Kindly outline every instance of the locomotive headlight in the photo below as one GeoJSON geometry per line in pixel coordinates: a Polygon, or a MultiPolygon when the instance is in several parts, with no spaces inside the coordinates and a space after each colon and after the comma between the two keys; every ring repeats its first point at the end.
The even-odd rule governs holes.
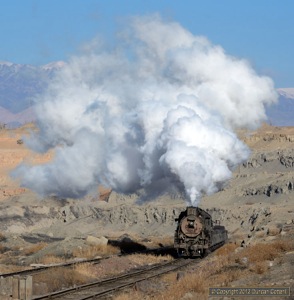
{"type": "Polygon", "coordinates": [[[190,220],[188,224],[189,229],[190,228],[194,228],[194,221],[192,221],[190,220]]]}

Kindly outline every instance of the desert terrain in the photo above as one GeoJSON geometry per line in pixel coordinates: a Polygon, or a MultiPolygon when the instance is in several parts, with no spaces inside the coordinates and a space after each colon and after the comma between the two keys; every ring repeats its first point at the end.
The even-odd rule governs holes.
{"type": "MultiPolygon", "coordinates": [[[[0,134],[0,273],[5,273],[10,271],[27,267],[40,262],[49,255],[57,257],[70,258],[76,249],[87,247],[96,239],[119,240],[125,237],[140,244],[147,246],[171,245],[176,225],[174,220],[186,206],[184,196],[178,194],[162,196],[155,200],[141,203],[140,194],[122,195],[98,186],[97,193],[78,200],[51,197],[43,198],[22,186],[10,176],[10,172],[21,162],[36,164],[45,163],[51,159],[54,153],[39,155],[31,152],[22,141],[35,127],[31,124],[13,130],[1,129],[0,134]],[[34,245],[37,250],[29,251],[34,245]]],[[[244,267],[246,275],[233,277],[222,282],[213,281],[222,286],[280,286],[291,287],[294,298],[294,250],[292,246],[294,233],[294,127],[273,127],[266,124],[256,131],[243,131],[238,133],[240,137],[252,150],[249,160],[236,169],[231,180],[223,190],[213,195],[204,197],[199,206],[208,211],[228,229],[229,237],[230,252],[238,254],[260,244],[269,244],[277,241],[291,245],[287,248],[280,247],[280,253],[274,259],[265,259],[267,265],[263,272],[254,272],[252,266],[242,267],[239,258],[239,272],[244,267]]],[[[159,297],[162,288],[154,287],[155,282],[141,288],[153,299],[159,297]]],[[[136,263],[124,259],[114,262],[107,267],[126,270],[136,263]]],[[[196,271],[192,268],[183,272],[198,273],[201,266],[207,270],[207,263],[213,264],[216,256],[222,253],[221,249],[199,265],[196,271]]],[[[197,292],[186,283],[187,290],[182,299],[196,299],[197,292]]],[[[116,299],[126,299],[131,296],[126,293],[116,299]]],[[[202,291],[203,300],[208,298],[207,291],[202,291]]],[[[244,252],[242,263],[246,265],[246,252],[244,252]]],[[[4,300],[5,288],[0,286],[4,300]]],[[[138,299],[143,296],[138,292],[138,299]]]]}

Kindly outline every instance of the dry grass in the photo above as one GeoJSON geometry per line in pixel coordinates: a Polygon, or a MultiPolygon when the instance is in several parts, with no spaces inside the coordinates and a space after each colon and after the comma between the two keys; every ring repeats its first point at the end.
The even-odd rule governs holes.
{"type": "Polygon", "coordinates": [[[261,262],[257,262],[254,264],[250,265],[249,270],[253,272],[258,274],[262,274],[266,272],[269,268],[269,264],[265,261],[259,261],[261,262]]]}
{"type": "Polygon", "coordinates": [[[39,243],[38,243],[25,249],[24,250],[24,254],[26,255],[30,255],[38,252],[47,246],[47,243],[41,242],[39,243]]]}
{"type": "Polygon", "coordinates": [[[90,263],[82,263],[74,266],[74,271],[83,276],[87,278],[96,278],[96,275],[94,271],[93,273],[93,268],[94,268],[92,264],[90,263]]]}
{"type": "Polygon", "coordinates": [[[193,293],[193,299],[207,299],[208,286],[227,286],[232,281],[240,277],[242,272],[240,269],[231,268],[227,267],[230,266],[229,249],[236,248],[232,245],[228,244],[223,250],[219,250],[217,254],[208,258],[205,261],[201,261],[197,270],[183,276],[182,278],[178,279],[176,273],[172,273],[164,276],[163,281],[167,282],[170,287],[168,289],[155,298],[165,300],[170,299],[175,300],[183,298],[187,292],[193,293]]]}
{"type": "Polygon", "coordinates": [[[93,278],[90,276],[90,272],[85,273],[86,266],[75,266],[74,270],[66,268],[58,267],[55,268],[49,272],[40,273],[33,276],[33,281],[34,285],[33,288],[33,293],[38,295],[47,293],[55,291],[75,285],[79,285],[84,284],[88,282],[93,278]]]}
{"type": "Polygon", "coordinates": [[[12,246],[11,249],[13,251],[19,251],[23,249],[22,247],[18,246],[12,246]]]}
{"type": "Polygon", "coordinates": [[[73,250],[73,253],[72,253],[74,257],[85,258],[89,258],[87,259],[93,258],[97,256],[105,256],[112,255],[120,253],[119,252],[118,248],[114,247],[110,245],[92,245],[90,246],[84,247],[80,247],[73,250]]]}
{"type": "Polygon", "coordinates": [[[245,277],[248,273],[246,269],[244,270],[239,267],[231,266],[233,265],[229,265],[226,267],[218,273],[211,273],[211,274],[207,276],[207,280],[211,287],[212,286],[221,286],[225,287],[230,286],[230,283],[240,278],[245,277]]]}
{"type": "Polygon", "coordinates": [[[175,300],[182,299],[187,292],[187,291],[191,292],[195,295],[195,299],[206,299],[207,297],[207,284],[205,280],[205,278],[201,272],[197,274],[190,274],[185,276],[180,280],[176,282],[172,285],[170,289],[161,294],[157,299],[168,300],[168,299],[175,300]]]}
{"type": "Polygon", "coordinates": [[[277,240],[270,243],[259,243],[246,248],[241,252],[237,254],[235,258],[236,262],[240,263],[242,259],[242,258],[246,257],[249,261],[249,262],[254,263],[261,262],[269,260],[272,261],[286,251],[290,251],[294,249],[294,242],[283,240],[277,240]]]}
{"type": "Polygon", "coordinates": [[[63,263],[67,260],[64,257],[56,256],[52,254],[48,254],[50,255],[46,255],[41,258],[39,258],[36,262],[36,263],[45,264],[52,264],[59,263],[63,263]]]}
{"type": "MultiPolygon", "coordinates": [[[[87,283],[97,279],[97,272],[95,272],[95,265],[88,263],[81,263],[76,265],[72,269],[61,267],[57,267],[52,270],[48,272],[41,273],[34,275],[33,282],[34,283],[33,292],[38,295],[53,292],[65,288],[71,287],[75,285],[79,285],[87,283]]],[[[56,259],[56,257],[51,257],[50,255],[49,259],[56,259]]]]}
{"type": "Polygon", "coordinates": [[[173,272],[172,272],[170,273],[169,273],[163,276],[163,281],[169,284],[174,283],[177,279],[177,273],[173,272]]]}
{"type": "Polygon", "coordinates": [[[7,250],[8,249],[4,246],[0,244],[0,254],[6,252],[7,250]]]}
{"type": "Polygon", "coordinates": [[[141,292],[136,291],[132,291],[132,293],[126,292],[121,293],[121,294],[116,297],[115,296],[115,300],[128,300],[132,299],[133,300],[137,300],[148,299],[147,297],[143,298],[143,296],[141,292]]]}
{"type": "Polygon", "coordinates": [[[136,292],[132,298],[127,298],[127,295],[121,295],[114,300],[135,299],[147,299],[176,300],[184,298],[187,293],[192,293],[192,299],[208,299],[208,288],[213,286],[228,287],[235,281],[248,276],[252,276],[252,272],[259,274],[263,274],[267,272],[269,268],[269,260],[273,260],[280,257],[284,252],[294,250],[294,241],[290,242],[286,240],[277,240],[270,243],[261,243],[247,247],[236,252],[237,246],[231,243],[226,245],[215,251],[213,255],[200,262],[196,270],[190,273],[186,273],[182,278],[178,278],[177,273],[171,273],[163,277],[161,281],[170,287],[163,292],[149,297],[145,294],[136,292]],[[242,262],[246,257],[247,265],[242,262]]]}
{"type": "Polygon", "coordinates": [[[3,241],[7,240],[6,239],[5,235],[4,234],[0,232],[0,242],[3,241]]]}
{"type": "Polygon", "coordinates": [[[159,256],[148,254],[134,254],[129,256],[129,259],[139,265],[153,264],[160,263],[164,261],[170,261],[174,259],[174,258],[169,255],[163,256],[159,255],[159,256]]]}
{"type": "Polygon", "coordinates": [[[220,248],[215,251],[215,255],[220,256],[227,256],[233,253],[238,247],[238,245],[233,243],[229,243],[227,244],[226,244],[220,248]]]}
{"type": "Polygon", "coordinates": [[[11,265],[10,264],[4,265],[0,264],[0,273],[7,273],[19,271],[26,269],[27,268],[23,266],[11,265]]]}

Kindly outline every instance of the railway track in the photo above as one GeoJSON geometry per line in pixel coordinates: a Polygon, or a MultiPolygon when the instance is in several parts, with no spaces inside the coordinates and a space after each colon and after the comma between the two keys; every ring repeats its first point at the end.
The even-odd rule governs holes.
{"type": "Polygon", "coordinates": [[[2,278],[6,278],[16,276],[34,275],[44,271],[47,271],[54,268],[61,267],[71,267],[79,264],[88,263],[97,264],[101,262],[103,260],[108,259],[115,256],[122,256],[136,253],[153,254],[160,255],[158,254],[165,253],[165,251],[168,251],[172,249],[173,248],[168,246],[169,247],[165,247],[150,249],[146,249],[146,250],[127,253],[108,256],[98,258],[90,259],[84,259],[82,260],[63,263],[60,263],[43,266],[32,268],[34,269],[28,269],[14,272],[4,273],[0,274],[1,279],[2,278]]]}
{"type": "Polygon", "coordinates": [[[108,256],[106,257],[96,258],[92,259],[88,259],[77,261],[70,262],[58,264],[54,264],[45,266],[37,267],[33,269],[28,269],[14,272],[4,273],[0,274],[0,277],[4,278],[16,276],[32,275],[55,268],[60,267],[71,267],[79,264],[88,263],[96,264],[100,262],[102,260],[111,258],[113,256],[108,256]]]}
{"type": "Polygon", "coordinates": [[[107,279],[94,282],[86,284],[40,296],[35,296],[31,299],[36,300],[46,299],[73,300],[78,300],[95,299],[100,298],[117,290],[131,286],[138,282],[156,277],[164,274],[184,267],[188,265],[193,261],[195,262],[195,260],[185,259],[178,259],[171,261],[167,262],[157,265],[153,266],[149,266],[134,272],[125,274],[107,279]]]}

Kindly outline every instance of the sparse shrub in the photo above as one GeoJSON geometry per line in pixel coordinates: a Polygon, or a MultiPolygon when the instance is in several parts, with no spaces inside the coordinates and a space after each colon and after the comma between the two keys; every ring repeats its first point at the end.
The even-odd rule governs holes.
{"type": "Polygon", "coordinates": [[[6,252],[7,250],[8,249],[4,246],[0,244],[0,254],[6,252]]]}
{"type": "Polygon", "coordinates": [[[170,273],[169,273],[163,276],[163,281],[169,283],[173,283],[177,280],[178,276],[178,273],[172,272],[170,273]]]}
{"type": "Polygon", "coordinates": [[[288,241],[282,240],[278,240],[271,243],[260,243],[250,246],[246,248],[241,252],[236,255],[236,262],[240,261],[242,257],[247,257],[250,263],[262,262],[268,260],[272,261],[273,260],[281,254],[286,251],[293,249],[293,241],[292,244],[288,241]]]}
{"type": "Polygon", "coordinates": [[[183,287],[189,287],[189,291],[192,291],[198,293],[205,293],[206,291],[206,285],[205,278],[201,273],[195,274],[190,274],[184,277],[181,281],[181,285],[183,285],[183,287]]]}
{"type": "Polygon", "coordinates": [[[208,286],[220,286],[227,287],[234,281],[246,276],[253,272],[257,274],[263,274],[267,272],[269,268],[268,260],[272,260],[284,252],[293,250],[293,243],[285,240],[278,240],[268,244],[263,244],[261,243],[247,247],[236,254],[235,250],[238,246],[231,243],[225,245],[214,252],[214,255],[201,262],[199,268],[199,272],[194,274],[188,273],[181,279],[178,282],[175,274],[166,275],[163,279],[163,281],[167,281],[170,288],[159,295],[156,299],[182,299],[188,291],[189,292],[193,293],[193,299],[207,299],[208,286]],[[244,257],[248,263],[242,263],[244,257]],[[241,263],[236,266],[236,262],[241,263]]]}
{"type": "Polygon", "coordinates": [[[79,247],[73,250],[73,253],[72,253],[74,257],[87,258],[93,258],[97,256],[105,256],[110,255],[117,254],[120,252],[119,251],[116,247],[109,245],[90,245],[92,246],[80,247],[79,247]]]}
{"type": "Polygon", "coordinates": [[[129,259],[136,263],[140,265],[147,264],[153,264],[160,263],[164,261],[170,261],[174,258],[169,255],[163,256],[159,255],[159,256],[148,254],[133,254],[129,256],[129,259]]]}
{"type": "Polygon", "coordinates": [[[269,268],[268,262],[266,261],[262,261],[251,265],[250,266],[249,270],[254,272],[258,274],[262,274],[266,272],[269,268]]]}
{"type": "Polygon", "coordinates": [[[5,235],[2,233],[0,233],[0,242],[7,240],[6,239],[5,235]]]}
{"type": "Polygon", "coordinates": [[[85,276],[87,278],[96,278],[96,275],[94,271],[93,273],[93,265],[90,263],[81,263],[74,266],[74,271],[80,274],[82,275],[80,276],[85,276]]]}
{"type": "Polygon", "coordinates": [[[166,299],[171,299],[175,300],[183,298],[187,292],[187,291],[192,292],[195,294],[195,299],[206,299],[207,297],[207,289],[208,287],[205,278],[204,274],[201,272],[194,273],[196,274],[189,273],[179,280],[172,283],[167,291],[162,292],[158,297],[157,299],[168,300],[166,299]]]}
{"type": "Polygon", "coordinates": [[[19,246],[12,246],[11,249],[13,251],[20,251],[22,248],[19,246]]]}
{"type": "Polygon", "coordinates": [[[233,243],[230,243],[226,244],[218,249],[214,252],[216,254],[214,255],[221,256],[226,256],[231,254],[234,253],[235,249],[237,249],[239,246],[233,243]]]}
{"type": "Polygon", "coordinates": [[[52,254],[48,254],[50,255],[46,255],[41,258],[40,258],[35,262],[38,263],[43,264],[47,264],[62,263],[66,261],[66,259],[64,257],[56,256],[52,254]]]}
{"type": "Polygon", "coordinates": [[[20,271],[25,269],[28,267],[23,266],[7,264],[3,265],[5,264],[0,264],[0,273],[6,273],[20,271]]]}
{"type": "Polygon", "coordinates": [[[277,240],[272,243],[273,247],[280,251],[284,252],[286,251],[290,251],[294,250],[294,240],[277,240]]]}
{"type": "Polygon", "coordinates": [[[236,280],[242,277],[246,274],[244,270],[242,268],[238,267],[233,267],[229,265],[228,266],[216,274],[212,273],[211,276],[208,276],[207,279],[211,287],[212,286],[223,286],[225,287],[229,286],[231,282],[236,280]]]}
{"type": "Polygon", "coordinates": [[[44,284],[47,287],[45,292],[52,292],[75,285],[79,285],[84,284],[89,281],[89,276],[86,275],[71,269],[59,267],[57,267],[49,272],[40,273],[33,276],[33,281],[34,285],[33,289],[33,293],[38,295],[44,293],[44,290],[39,290],[39,286],[40,287],[44,288],[44,284]]]}

